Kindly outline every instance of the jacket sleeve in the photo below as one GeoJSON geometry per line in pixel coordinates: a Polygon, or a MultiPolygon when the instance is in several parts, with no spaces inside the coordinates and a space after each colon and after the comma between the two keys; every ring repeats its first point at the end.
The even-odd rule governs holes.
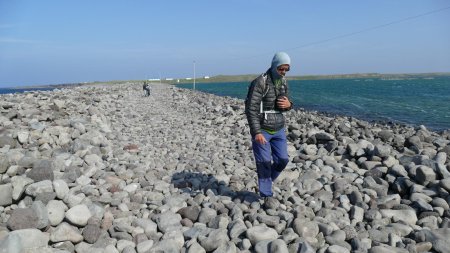
{"type": "Polygon", "coordinates": [[[288,86],[287,81],[286,81],[283,86],[284,86],[284,89],[281,90],[281,94],[280,95],[287,97],[291,104],[292,105],[288,108],[283,108],[285,109],[278,108],[279,111],[286,112],[292,109],[294,104],[293,103],[291,99],[289,99],[289,97],[288,86]]]}
{"type": "Polygon", "coordinates": [[[259,133],[261,133],[260,116],[260,106],[264,93],[264,85],[265,85],[263,77],[260,76],[254,80],[251,84],[249,88],[247,99],[245,105],[245,113],[249,124],[250,130],[251,135],[254,136],[259,133]]]}

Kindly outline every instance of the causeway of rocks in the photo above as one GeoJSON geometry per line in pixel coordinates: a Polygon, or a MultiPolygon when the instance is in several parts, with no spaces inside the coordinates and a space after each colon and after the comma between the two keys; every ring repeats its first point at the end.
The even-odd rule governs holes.
{"type": "Polygon", "coordinates": [[[311,252],[338,253],[354,252],[389,253],[450,252],[450,131],[436,133],[423,126],[411,127],[389,123],[369,122],[345,116],[331,116],[299,109],[286,113],[290,162],[273,187],[279,204],[265,209],[257,193],[257,180],[248,127],[243,110],[243,101],[160,84],[152,84],[151,97],[144,97],[141,83],[124,82],[111,85],[102,84],[19,94],[0,95],[0,253],[24,253],[33,252],[56,253],[110,253],[208,252],[223,253],[248,252],[307,253],[311,252]]]}

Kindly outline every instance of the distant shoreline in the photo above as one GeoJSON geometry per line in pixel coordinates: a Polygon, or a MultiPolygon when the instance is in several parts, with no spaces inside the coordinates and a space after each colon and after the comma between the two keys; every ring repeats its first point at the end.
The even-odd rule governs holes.
{"type": "MultiPolygon", "coordinates": [[[[435,73],[410,73],[392,74],[370,73],[343,74],[319,75],[286,76],[287,80],[313,80],[336,79],[348,79],[369,78],[402,79],[427,78],[441,77],[445,77],[450,76],[450,72],[437,72],[435,73]]],[[[259,75],[253,74],[247,75],[220,75],[207,78],[201,77],[196,79],[196,83],[202,83],[225,82],[240,82],[251,81],[259,75]]],[[[194,81],[192,80],[179,79],[180,81],[175,84],[191,83],[194,81]]],[[[173,80],[171,83],[175,83],[173,80]]]]}
{"type": "MultiPolygon", "coordinates": [[[[450,76],[450,72],[432,72],[430,73],[401,73],[393,74],[371,73],[338,74],[316,75],[287,76],[287,80],[312,80],[335,79],[373,78],[399,79],[428,78],[450,76]]],[[[120,80],[102,81],[84,82],[80,83],[52,84],[29,85],[25,86],[1,87],[0,89],[25,89],[48,88],[56,88],[54,89],[73,87],[96,84],[113,84],[127,82],[142,82],[146,79],[140,80],[120,80]]],[[[195,80],[196,83],[206,83],[229,82],[242,82],[251,81],[260,74],[247,74],[245,75],[222,75],[212,76],[207,78],[203,77],[197,77],[195,80]]],[[[178,78],[168,78],[160,80],[162,82],[172,84],[192,83],[194,79],[178,78]]],[[[152,80],[152,82],[159,82],[159,80],[152,80]]]]}
{"type": "Polygon", "coordinates": [[[76,87],[84,85],[88,83],[71,83],[69,84],[56,84],[38,85],[17,86],[9,87],[1,87],[0,89],[23,90],[21,89],[31,89],[48,88],[52,88],[56,89],[59,88],[76,87]]]}

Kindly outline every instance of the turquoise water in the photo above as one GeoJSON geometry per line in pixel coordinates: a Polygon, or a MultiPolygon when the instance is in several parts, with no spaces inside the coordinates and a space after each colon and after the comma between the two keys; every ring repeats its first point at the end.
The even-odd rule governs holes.
{"type": "MultiPolygon", "coordinates": [[[[396,80],[370,79],[350,79],[289,81],[290,95],[296,107],[327,113],[350,116],[370,121],[392,122],[415,126],[424,125],[429,129],[437,131],[450,129],[450,77],[437,77],[430,79],[423,78],[396,80]]],[[[196,83],[196,89],[202,91],[222,96],[229,96],[244,99],[247,91],[248,82],[237,82],[235,83],[196,83]]],[[[192,84],[182,84],[177,87],[192,88],[192,84]]]]}
{"type": "Polygon", "coordinates": [[[28,88],[24,89],[16,88],[10,89],[12,88],[0,88],[0,94],[8,94],[17,93],[21,93],[29,91],[45,91],[52,90],[55,88],[28,88]]]}

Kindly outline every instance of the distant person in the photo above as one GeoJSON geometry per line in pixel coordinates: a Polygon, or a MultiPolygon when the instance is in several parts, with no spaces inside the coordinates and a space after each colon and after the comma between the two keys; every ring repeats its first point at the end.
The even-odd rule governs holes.
{"type": "Polygon", "coordinates": [[[285,168],[289,161],[287,149],[287,142],[285,126],[285,120],[283,112],[290,110],[293,106],[288,97],[288,85],[284,75],[290,70],[290,58],[285,52],[279,52],[274,55],[270,68],[251,82],[249,88],[245,105],[245,113],[249,124],[252,141],[252,147],[256,163],[259,191],[260,196],[264,198],[264,207],[274,209],[278,207],[279,201],[273,196],[272,185],[275,180],[285,168]]]}
{"type": "Polygon", "coordinates": [[[144,96],[150,96],[150,85],[146,82],[148,81],[144,81],[143,88],[144,92],[145,92],[144,96]]]}

